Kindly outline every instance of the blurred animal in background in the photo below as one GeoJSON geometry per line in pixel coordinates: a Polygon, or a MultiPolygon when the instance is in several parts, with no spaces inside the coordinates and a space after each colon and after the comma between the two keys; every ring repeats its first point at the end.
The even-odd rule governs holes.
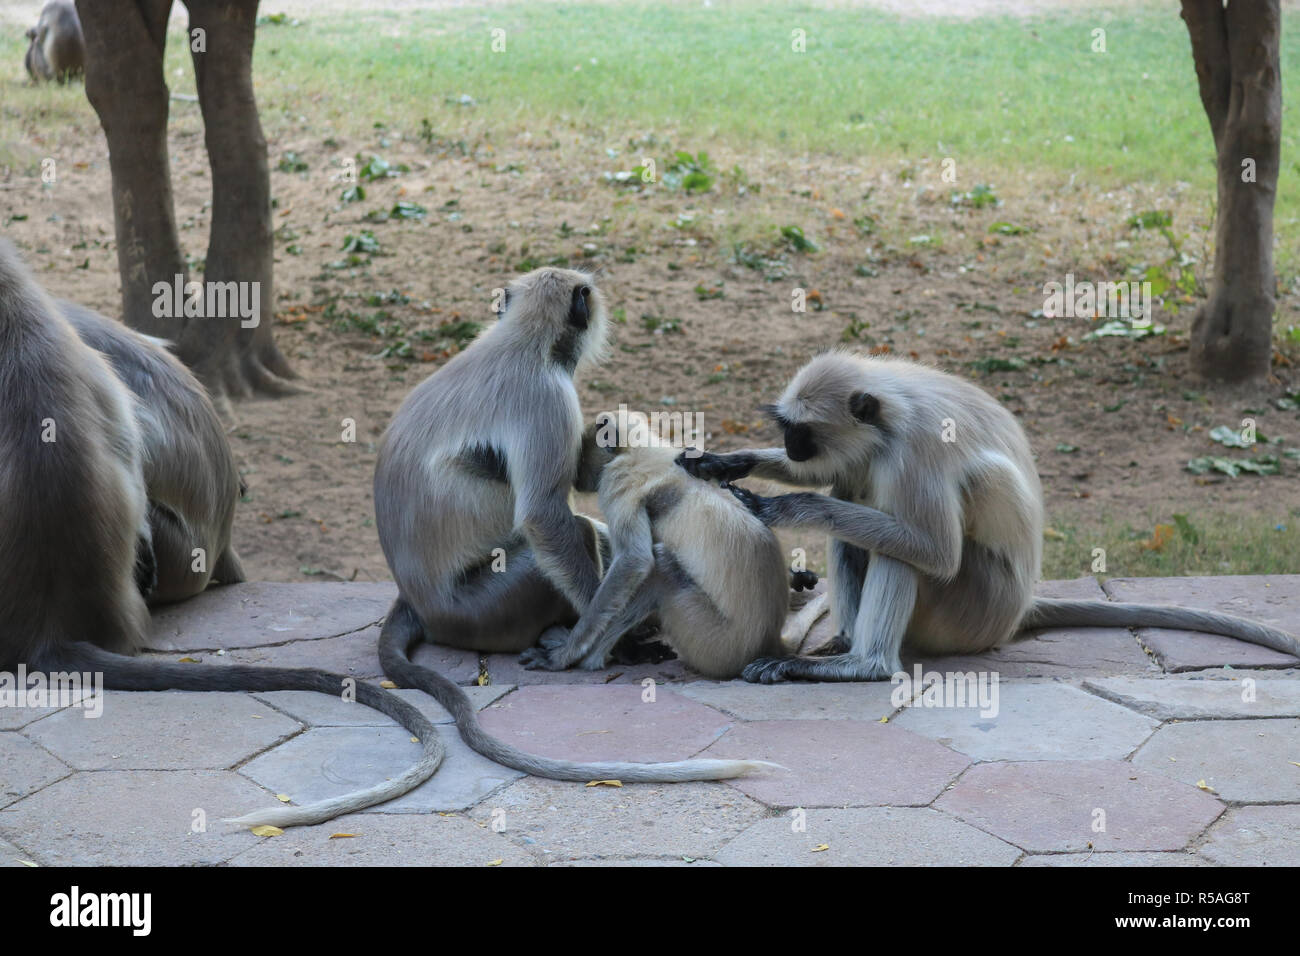
{"type": "Polygon", "coordinates": [[[49,0],[42,9],[36,26],[28,29],[29,46],[23,64],[34,83],[54,81],[62,84],[84,72],[85,46],[80,22],[73,0],[49,0]]]}

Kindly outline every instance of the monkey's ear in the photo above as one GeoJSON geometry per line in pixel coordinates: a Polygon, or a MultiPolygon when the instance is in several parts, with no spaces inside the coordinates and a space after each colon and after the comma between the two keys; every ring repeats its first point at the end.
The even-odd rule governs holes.
{"type": "Polygon", "coordinates": [[[878,399],[869,393],[860,391],[852,394],[849,400],[849,410],[856,419],[864,423],[873,423],[877,421],[880,410],[880,403],[878,399]]]}
{"type": "Polygon", "coordinates": [[[588,298],[591,290],[588,286],[575,286],[572,295],[568,319],[571,325],[583,329],[588,328],[589,320],[588,298]]]}

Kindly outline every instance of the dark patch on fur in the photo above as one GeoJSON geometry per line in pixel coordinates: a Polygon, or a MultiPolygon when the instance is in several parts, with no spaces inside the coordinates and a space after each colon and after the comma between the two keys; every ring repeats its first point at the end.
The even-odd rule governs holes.
{"type": "Polygon", "coordinates": [[[645,501],[645,509],[650,520],[654,522],[670,512],[678,505],[682,497],[682,491],[678,488],[669,486],[659,488],[648,496],[645,501]]]}
{"type": "Polygon", "coordinates": [[[501,483],[509,483],[508,466],[504,452],[493,446],[480,444],[463,451],[457,460],[473,474],[484,480],[501,483]]]}

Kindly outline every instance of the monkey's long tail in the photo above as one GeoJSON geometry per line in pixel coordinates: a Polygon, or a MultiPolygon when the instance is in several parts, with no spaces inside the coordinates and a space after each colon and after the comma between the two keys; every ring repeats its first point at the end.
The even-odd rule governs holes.
{"type": "Polygon", "coordinates": [[[411,662],[408,655],[411,647],[424,637],[423,627],[413,609],[399,596],[390,612],[381,633],[379,644],[380,661],[386,675],[401,686],[415,687],[431,695],[454,717],[458,730],[468,746],[494,762],[530,774],[550,779],[579,782],[615,779],[625,782],[676,782],[735,778],[757,770],[781,767],[770,762],[753,760],[702,759],[657,763],[610,762],[580,763],[551,759],[523,752],[488,734],[482,727],[472,703],[463,689],[437,672],[411,662]]]}
{"type": "MultiPolygon", "coordinates": [[[[132,691],[188,690],[197,691],[261,691],[308,690],[341,697],[347,684],[344,676],[312,668],[283,668],[248,665],[194,665],[136,659],[115,654],[87,643],[78,642],[62,647],[43,669],[101,672],[105,688],[132,691]]],[[[370,684],[354,680],[356,700],[393,718],[424,745],[420,760],[401,775],[372,787],[298,807],[285,806],[255,810],[228,822],[244,826],[272,825],[280,828],[321,823],[338,816],[393,799],[408,792],[434,774],[446,753],[436,729],[426,716],[406,700],[370,684]]]]}
{"type": "Polygon", "coordinates": [[[1101,601],[1076,601],[1036,598],[1021,623],[1020,629],[1078,626],[1156,627],[1197,631],[1228,636],[1300,658],[1300,641],[1288,633],[1237,616],[1173,606],[1120,603],[1101,601]]]}

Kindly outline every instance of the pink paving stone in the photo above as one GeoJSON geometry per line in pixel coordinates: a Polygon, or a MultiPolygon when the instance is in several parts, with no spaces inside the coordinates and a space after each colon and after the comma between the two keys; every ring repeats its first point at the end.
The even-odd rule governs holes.
{"type": "Polygon", "coordinates": [[[1033,853],[1089,850],[1106,851],[1155,851],[1183,849],[1221,814],[1224,805],[1206,792],[1139,769],[1123,761],[1042,761],[975,765],[934,806],[1033,853]],[[1093,830],[1098,821],[1104,824],[1104,830],[1093,830]]]}
{"type": "Polygon", "coordinates": [[[603,686],[574,685],[570,686],[538,685],[522,688],[484,709],[480,716],[485,729],[512,745],[538,755],[581,761],[616,760],[647,762],[685,759],[697,754],[733,726],[731,720],[717,711],[657,687],[653,703],[643,700],[644,689],[638,685],[615,684],[603,686]]]}
{"type": "Polygon", "coordinates": [[[784,765],[790,772],[774,771],[726,781],[752,797],[774,807],[917,806],[929,804],[956,775],[969,765],[970,759],[937,743],[893,725],[853,720],[783,720],[743,723],[707,751],[707,756],[764,759],[784,765]]]}
{"type": "Polygon", "coordinates": [[[383,583],[310,582],[306,583],[249,582],[210,589],[187,601],[155,610],[150,646],[160,650],[195,650],[246,647],[330,637],[350,633],[383,620],[397,594],[395,584],[383,583]]]}
{"type": "MultiPolygon", "coordinates": [[[[1300,636],[1300,575],[1236,576],[1164,578],[1116,578],[1105,582],[1106,591],[1115,601],[1166,604],[1230,613],[1264,623],[1300,636]]],[[[1153,650],[1166,672],[1179,672],[1228,665],[1235,667],[1294,667],[1298,662],[1295,657],[1227,637],[1185,631],[1143,628],[1138,631],[1142,642],[1153,650]]]]}
{"type": "MultiPolygon", "coordinates": [[[[297,640],[281,645],[239,648],[220,654],[209,651],[172,652],[161,657],[172,660],[190,657],[203,665],[220,666],[234,663],[286,667],[313,667],[360,679],[383,678],[377,650],[380,628],[376,626],[338,637],[309,640],[297,640]]],[[[420,644],[413,655],[415,662],[435,669],[458,684],[473,683],[478,673],[477,655],[473,652],[433,645],[420,644]]]]}
{"type": "MultiPolygon", "coordinates": [[[[944,671],[996,671],[1002,677],[1070,677],[1160,673],[1129,630],[1122,628],[1069,628],[1027,632],[1028,636],[981,654],[920,658],[904,655],[905,668],[910,669],[919,660],[926,669],[944,671]]],[[[1105,592],[1093,577],[1083,577],[1078,579],[1040,582],[1036,590],[1037,596],[1077,600],[1106,600],[1105,592]]]]}
{"type": "Polygon", "coordinates": [[[592,671],[573,668],[562,671],[528,670],[519,663],[519,654],[491,654],[486,657],[487,671],[492,683],[514,684],[519,686],[534,685],[570,685],[639,684],[648,677],[660,684],[697,679],[697,675],[690,671],[677,659],[666,660],[656,664],[641,664],[630,666],[613,664],[601,670],[592,671]]]}

